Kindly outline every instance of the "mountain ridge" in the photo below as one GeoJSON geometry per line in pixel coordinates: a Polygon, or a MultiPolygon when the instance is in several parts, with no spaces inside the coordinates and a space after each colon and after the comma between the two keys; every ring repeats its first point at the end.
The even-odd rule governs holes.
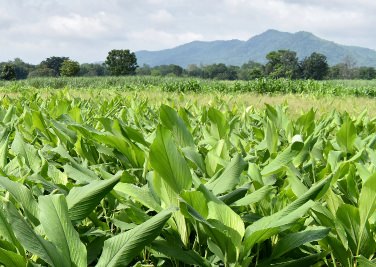
{"type": "Polygon", "coordinates": [[[296,52],[300,60],[314,52],[322,53],[326,56],[330,65],[334,65],[342,62],[347,57],[354,59],[358,66],[365,66],[376,67],[376,51],[369,48],[355,46],[343,45],[318,37],[311,32],[303,31],[292,33],[270,29],[260,34],[256,35],[245,41],[236,39],[228,40],[202,41],[194,41],[171,48],[157,51],[151,51],[143,50],[135,52],[140,66],[147,64],[151,66],[174,64],[186,67],[191,64],[204,65],[219,63],[223,63],[227,65],[242,65],[250,60],[262,63],[266,63],[266,54],[272,51],[283,49],[288,49],[296,52]]]}

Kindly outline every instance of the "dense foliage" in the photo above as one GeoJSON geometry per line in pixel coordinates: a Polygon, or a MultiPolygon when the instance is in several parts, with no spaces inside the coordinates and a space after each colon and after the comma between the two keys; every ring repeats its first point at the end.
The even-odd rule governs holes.
{"type": "Polygon", "coordinates": [[[0,263],[9,266],[24,266],[28,263],[59,266],[234,266],[374,266],[376,249],[376,169],[376,121],[368,118],[364,113],[356,118],[334,112],[318,118],[313,109],[295,119],[288,119],[285,107],[266,106],[264,110],[237,107],[228,108],[224,102],[216,106],[196,106],[188,103],[182,108],[133,99],[111,98],[95,98],[88,100],[70,97],[68,92],[54,94],[23,95],[17,99],[2,98],[0,104],[0,237],[0,263]]]}
{"type": "Polygon", "coordinates": [[[125,75],[131,75],[135,74],[135,71],[138,66],[137,64],[137,60],[136,56],[134,52],[129,52],[131,51],[126,49],[124,50],[118,50],[114,49],[109,52],[107,57],[105,63],[109,70],[111,74],[112,75],[116,76],[125,75]]]}
{"type": "Polygon", "coordinates": [[[273,78],[306,79],[320,80],[329,79],[360,79],[369,80],[376,79],[376,72],[375,68],[362,66],[358,67],[355,60],[351,57],[345,57],[342,63],[332,66],[328,65],[326,56],[315,52],[303,59],[299,60],[294,51],[284,50],[272,51],[266,55],[267,62],[265,65],[251,61],[245,63],[239,66],[227,65],[221,63],[217,63],[205,65],[189,65],[185,68],[174,64],[155,66],[144,65],[140,67],[137,64],[137,59],[135,53],[125,50],[111,50],[108,54],[105,63],[84,63],[78,66],[78,62],[73,61],[66,57],[52,57],[48,58],[37,65],[27,64],[17,57],[14,61],[4,62],[0,62],[0,69],[6,65],[10,65],[14,68],[17,80],[22,79],[40,77],[69,76],[107,76],[111,75],[116,76],[129,75],[152,76],[194,77],[199,78],[221,80],[252,80],[260,78],[273,78]],[[64,67],[67,71],[61,74],[61,70],[64,60],[70,64],[64,67]]]}
{"type": "Polygon", "coordinates": [[[13,65],[9,64],[5,64],[2,68],[0,74],[0,79],[7,80],[15,80],[16,78],[16,74],[15,67],[13,65]]]}
{"type": "Polygon", "coordinates": [[[65,60],[62,64],[60,70],[60,72],[61,76],[70,77],[77,76],[80,70],[80,66],[78,62],[70,60],[65,60]]]}
{"type": "Polygon", "coordinates": [[[62,64],[70,58],[66,57],[58,57],[54,56],[46,59],[40,63],[40,67],[53,70],[55,72],[55,76],[60,76],[61,72],[61,67],[64,65],[62,64]]]}
{"type": "Polygon", "coordinates": [[[262,78],[249,81],[221,81],[215,80],[172,77],[140,76],[128,76],[126,77],[82,77],[70,78],[66,77],[54,78],[36,78],[17,81],[0,81],[0,87],[3,91],[16,92],[22,92],[28,89],[61,89],[65,88],[85,91],[89,89],[99,90],[108,89],[114,89],[118,91],[153,91],[180,92],[186,93],[193,92],[202,92],[245,93],[247,92],[261,94],[308,94],[322,96],[328,95],[333,96],[353,96],[376,97],[376,81],[364,81],[360,80],[348,81],[344,80],[332,81],[297,80],[283,79],[272,79],[262,78]]]}

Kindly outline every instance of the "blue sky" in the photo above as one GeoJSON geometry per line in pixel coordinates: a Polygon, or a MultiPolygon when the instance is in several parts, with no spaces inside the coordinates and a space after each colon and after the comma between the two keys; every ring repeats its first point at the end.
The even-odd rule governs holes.
{"type": "Polygon", "coordinates": [[[79,0],[67,0],[63,1],[49,0],[0,0],[0,61],[6,61],[19,57],[25,61],[35,64],[50,56],[67,56],[80,62],[90,62],[103,61],[110,49],[151,50],[165,49],[196,40],[202,41],[235,39],[246,40],[268,29],[275,29],[288,32],[309,31],[322,38],[344,44],[362,46],[376,50],[376,36],[374,29],[376,22],[376,0],[309,0],[215,0],[192,0],[188,1],[176,0],[79,0]]]}

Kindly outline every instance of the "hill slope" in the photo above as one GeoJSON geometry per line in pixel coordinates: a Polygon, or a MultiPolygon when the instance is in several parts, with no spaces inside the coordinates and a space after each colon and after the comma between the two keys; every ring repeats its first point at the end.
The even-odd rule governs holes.
{"type": "Polygon", "coordinates": [[[190,64],[203,64],[224,63],[230,65],[240,65],[251,60],[262,63],[266,62],[265,55],[271,51],[281,49],[289,49],[297,52],[298,57],[302,59],[314,52],[318,52],[327,56],[329,65],[333,65],[342,62],[345,57],[349,56],[356,60],[357,66],[369,66],[376,67],[376,51],[366,48],[342,45],[322,39],[308,32],[287,33],[274,30],[269,30],[261,34],[253,37],[246,41],[234,40],[222,41],[209,41],[211,42],[196,41],[169,49],[157,51],[140,51],[136,52],[139,66],[146,64],[153,66],[167,64],[175,64],[185,67],[190,64]]]}

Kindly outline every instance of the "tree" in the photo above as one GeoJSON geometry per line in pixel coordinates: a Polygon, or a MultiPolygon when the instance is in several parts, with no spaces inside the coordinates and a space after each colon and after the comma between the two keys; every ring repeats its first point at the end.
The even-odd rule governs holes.
{"type": "Polygon", "coordinates": [[[326,56],[322,54],[314,52],[310,56],[305,58],[301,63],[302,73],[303,78],[306,79],[322,80],[328,73],[329,69],[329,65],[328,65],[326,56]]]}
{"type": "Polygon", "coordinates": [[[220,80],[236,80],[239,67],[235,66],[227,66],[222,63],[218,63],[220,64],[213,64],[204,66],[202,70],[202,74],[203,78],[217,79],[220,80]]]}
{"type": "Polygon", "coordinates": [[[60,70],[61,76],[71,77],[75,76],[79,73],[80,69],[80,66],[78,62],[70,60],[65,60],[62,64],[60,70]]]}
{"type": "Polygon", "coordinates": [[[341,70],[341,78],[344,79],[353,79],[355,76],[355,71],[356,61],[352,56],[348,55],[344,57],[342,61],[343,62],[341,66],[343,67],[341,70]]]}
{"type": "Polygon", "coordinates": [[[12,61],[7,62],[15,67],[16,76],[16,80],[22,79],[26,79],[30,71],[32,71],[35,67],[36,66],[23,62],[20,58],[16,58],[12,61]]]}
{"type": "Polygon", "coordinates": [[[151,75],[151,67],[149,65],[145,64],[143,64],[143,66],[138,68],[136,71],[136,74],[139,75],[151,75]]]}
{"type": "Polygon", "coordinates": [[[356,63],[355,59],[350,56],[345,56],[342,61],[342,62],[335,65],[330,68],[328,77],[332,79],[352,79],[356,78],[359,74],[358,75],[358,70],[356,67],[355,69],[356,63]]]}
{"type": "Polygon", "coordinates": [[[360,67],[358,71],[359,73],[359,77],[360,79],[371,80],[376,78],[376,72],[375,68],[371,67],[360,67]]]}
{"type": "Polygon", "coordinates": [[[5,64],[2,69],[2,70],[0,74],[0,79],[9,80],[15,80],[16,78],[16,73],[14,65],[10,64],[5,64]]]}
{"type": "Polygon", "coordinates": [[[43,68],[43,67],[48,68],[54,70],[57,76],[60,76],[60,69],[64,61],[69,60],[69,58],[67,57],[58,57],[52,56],[54,57],[50,57],[40,63],[40,67],[43,68]]]}
{"type": "Polygon", "coordinates": [[[132,53],[128,50],[111,50],[108,54],[105,63],[108,67],[110,71],[111,74],[116,76],[125,75],[133,75],[138,66],[137,63],[137,59],[135,53],[132,52],[132,53]]]}
{"type": "Polygon", "coordinates": [[[189,76],[198,77],[202,77],[203,73],[203,72],[202,68],[198,66],[195,64],[191,64],[187,67],[186,71],[188,75],[189,76]]]}
{"type": "Polygon", "coordinates": [[[85,63],[80,65],[80,70],[79,75],[82,76],[102,76],[106,75],[106,68],[104,64],[92,63],[85,63]]]}
{"type": "Polygon", "coordinates": [[[279,50],[277,51],[273,51],[267,54],[266,58],[268,61],[265,67],[266,69],[266,73],[270,76],[274,78],[287,78],[294,79],[299,78],[300,74],[299,64],[298,59],[296,55],[296,52],[288,50],[279,50]]]}
{"type": "Polygon", "coordinates": [[[264,67],[261,63],[253,62],[255,61],[250,61],[248,62],[243,64],[240,69],[239,72],[239,79],[246,80],[252,80],[258,78],[260,78],[264,76],[264,67]]]}
{"type": "Polygon", "coordinates": [[[150,74],[154,76],[181,76],[183,73],[183,68],[177,65],[171,64],[167,65],[161,65],[153,67],[150,71],[150,74]]]}
{"type": "Polygon", "coordinates": [[[39,67],[32,71],[28,74],[28,78],[46,77],[56,77],[56,72],[52,69],[48,68],[44,66],[40,67],[39,67]]]}

